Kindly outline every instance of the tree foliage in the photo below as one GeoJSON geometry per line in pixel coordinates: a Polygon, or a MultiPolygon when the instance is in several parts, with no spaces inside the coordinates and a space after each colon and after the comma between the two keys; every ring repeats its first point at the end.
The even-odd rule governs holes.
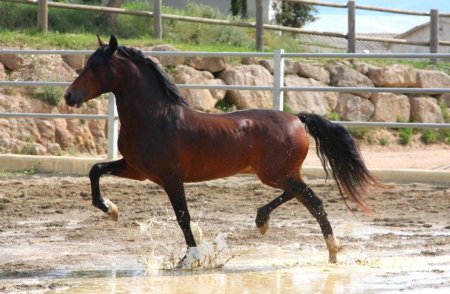
{"type": "Polygon", "coordinates": [[[282,25],[282,26],[295,27],[299,28],[304,26],[306,24],[314,21],[317,19],[314,15],[319,11],[311,5],[289,2],[274,2],[272,7],[273,7],[275,14],[275,19],[276,23],[282,25]]]}
{"type": "Polygon", "coordinates": [[[239,16],[243,18],[247,18],[247,0],[231,0],[231,8],[230,10],[232,15],[235,16],[239,16]]]}

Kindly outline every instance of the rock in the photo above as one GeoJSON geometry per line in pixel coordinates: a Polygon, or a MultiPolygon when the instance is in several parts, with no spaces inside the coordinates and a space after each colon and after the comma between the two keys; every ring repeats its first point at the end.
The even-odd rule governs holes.
{"type": "Polygon", "coordinates": [[[0,62],[0,80],[5,80],[6,78],[5,65],[4,67],[3,63],[0,62]]]}
{"type": "MultiPolygon", "coordinates": [[[[240,66],[227,67],[227,69],[220,73],[219,76],[227,85],[236,85],[259,86],[269,86],[273,85],[273,77],[267,69],[259,65],[242,65],[240,66]]],[[[244,91],[228,90],[226,94],[226,98],[240,109],[253,108],[272,108],[273,100],[271,91],[260,91],[256,90],[248,91],[244,91]]]]}
{"type": "MultiPolygon", "coordinates": [[[[44,55],[42,56],[32,56],[26,57],[26,65],[22,67],[18,70],[13,72],[11,75],[11,80],[28,81],[65,81],[72,82],[77,75],[75,71],[68,65],[63,61],[60,55],[44,55]]],[[[53,87],[53,91],[58,88],[53,87]]],[[[61,89],[61,93],[63,92],[61,89]]]]}
{"type": "Polygon", "coordinates": [[[53,122],[49,120],[37,120],[35,121],[39,132],[39,141],[42,142],[54,142],[55,138],[55,126],[53,122]]]}
{"type": "Polygon", "coordinates": [[[354,65],[356,70],[357,71],[365,75],[371,70],[374,69],[381,69],[378,67],[367,63],[361,62],[353,62],[354,65]]]}
{"type": "Polygon", "coordinates": [[[59,144],[57,143],[49,143],[47,146],[47,151],[49,154],[56,155],[60,155],[62,151],[62,150],[59,144]]]}
{"type": "Polygon", "coordinates": [[[285,59],[284,70],[284,74],[287,75],[293,74],[297,74],[299,70],[299,63],[291,60],[285,59]]]}
{"type": "MultiPolygon", "coordinates": [[[[174,66],[183,64],[185,59],[183,56],[156,56],[156,57],[163,66],[174,66]]],[[[179,50],[172,46],[168,45],[157,45],[150,48],[151,51],[179,51],[179,50]]]]}
{"type": "Polygon", "coordinates": [[[211,73],[216,73],[222,71],[226,68],[226,58],[224,57],[202,57],[194,56],[196,57],[191,57],[187,58],[186,63],[188,65],[198,70],[205,71],[207,71],[211,73]]]}
{"type": "Polygon", "coordinates": [[[412,67],[408,65],[392,64],[394,65],[388,65],[381,68],[377,67],[369,67],[366,74],[373,82],[375,86],[382,87],[412,87],[416,85],[417,81],[417,77],[416,70],[412,67]]]}
{"type": "Polygon", "coordinates": [[[274,63],[273,59],[264,59],[259,61],[259,65],[263,66],[265,68],[272,74],[273,74],[273,69],[274,63]]]}
{"type": "MultiPolygon", "coordinates": [[[[338,87],[374,87],[373,82],[369,78],[355,70],[345,65],[339,64],[335,64],[327,67],[327,69],[330,73],[330,85],[338,87]]],[[[362,97],[369,98],[373,93],[354,93],[354,94],[362,97]]]]}
{"type": "Polygon", "coordinates": [[[298,63],[298,73],[301,77],[310,78],[314,79],[323,83],[328,84],[330,83],[330,73],[324,68],[320,66],[298,63]]]}
{"type": "Polygon", "coordinates": [[[241,62],[239,62],[243,65],[258,64],[259,64],[259,60],[255,57],[251,57],[252,56],[248,57],[243,57],[241,58],[241,62]]]}
{"type": "Polygon", "coordinates": [[[398,95],[391,93],[374,93],[371,98],[372,103],[373,103],[375,108],[373,118],[374,121],[387,122],[408,122],[410,118],[410,105],[408,97],[405,95],[398,95]]]}
{"type": "Polygon", "coordinates": [[[368,121],[372,116],[374,112],[375,108],[371,101],[367,99],[352,94],[344,93],[340,93],[338,100],[337,107],[336,105],[336,110],[341,116],[344,120],[355,121],[368,121]]]}
{"type": "Polygon", "coordinates": [[[450,93],[446,93],[441,95],[440,94],[439,100],[438,100],[440,104],[442,104],[446,106],[448,107],[446,108],[450,108],[450,93]]]}
{"type": "MultiPolygon", "coordinates": [[[[284,71],[284,75],[297,74],[298,72],[298,62],[293,61],[286,59],[285,58],[284,71]]],[[[261,60],[260,59],[259,64],[264,67],[272,74],[274,73],[274,60],[272,59],[264,59],[266,60],[261,60]]]]}
{"type": "MultiPolygon", "coordinates": [[[[421,88],[450,88],[450,76],[445,73],[441,71],[427,70],[417,70],[417,83],[416,87],[421,88]]],[[[431,93],[427,93],[425,92],[421,94],[433,94],[431,93]]]]}
{"type": "MultiPolygon", "coordinates": [[[[194,108],[200,110],[209,110],[213,109],[218,101],[223,99],[225,95],[225,91],[221,90],[195,89],[181,89],[180,91],[182,95],[186,98],[187,102],[194,108]]],[[[174,77],[175,82],[179,84],[198,84],[221,85],[225,84],[222,80],[218,79],[214,79],[214,76],[210,72],[206,71],[200,71],[188,66],[184,65],[178,65],[175,70],[174,77]]]]}
{"type": "Polygon", "coordinates": [[[0,54],[0,62],[4,64],[5,67],[12,71],[15,71],[21,68],[24,62],[24,59],[20,56],[16,54],[0,54]]]}
{"type": "Polygon", "coordinates": [[[74,70],[78,72],[80,72],[83,68],[85,64],[85,56],[83,55],[62,55],[62,60],[67,64],[74,70]]]}
{"type": "MultiPolygon", "coordinates": [[[[285,106],[289,111],[296,112],[304,111],[324,115],[335,109],[337,102],[337,94],[333,92],[318,92],[296,91],[289,91],[285,93],[285,106]]],[[[285,85],[291,87],[323,87],[327,85],[323,83],[312,79],[303,78],[296,75],[289,75],[285,77],[285,85]]]]}
{"type": "Polygon", "coordinates": [[[431,97],[414,97],[410,99],[411,111],[411,116],[414,120],[418,122],[435,123],[440,123],[444,122],[442,112],[440,107],[437,103],[437,100],[431,97]]]}

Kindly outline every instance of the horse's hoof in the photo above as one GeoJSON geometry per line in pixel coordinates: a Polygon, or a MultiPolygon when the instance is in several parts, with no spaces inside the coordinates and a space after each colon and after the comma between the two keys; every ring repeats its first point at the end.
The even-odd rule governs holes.
{"type": "Polygon", "coordinates": [[[112,219],[114,221],[118,221],[118,209],[116,205],[108,199],[105,199],[105,203],[108,207],[108,211],[107,213],[110,219],[112,219]]]}
{"type": "Polygon", "coordinates": [[[267,221],[262,227],[258,227],[258,229],[261,235],[264,235],[267,231],[269,228],[269,221],[267,221]]]}

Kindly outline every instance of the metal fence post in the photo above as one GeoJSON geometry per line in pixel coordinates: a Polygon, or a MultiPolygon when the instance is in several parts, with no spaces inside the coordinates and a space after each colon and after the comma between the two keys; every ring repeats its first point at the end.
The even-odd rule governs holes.
{"type": "Polygon", "coordinates": [[[274,78],[273,87],[273,109],[283,111],[284,103],[283,91],[281,89],[284,85],[284,59],[283,55],[284,53],[284,49],[278,49],[274,51],[273,80],[274,78]]]}
{"type": "MultiPolygon", "coordinates": [[[[430,12],[430,53],[438,53],[439,51],[439,11],[436,9],[432,9],[430,12]]],[[[439,59],[435,58],[431,58],[431,62],[433,63],[437,63],[439,59]]]]}
{"type": "Polygon", "coordinates": [[[38,26],[40,30],[44,33],[47,33],[48,29],[48,0],[38,0],[38,26]]]}
{"type": "Polygon", "coordinates": [[[108,102],[108,143],[107,158],[109,159],[113,159],[117,157],[118,151],[117,141],[118,139],[118,127],[117,110],[115,101],[115,97],[113,93],[109,93],[108,102]]]}
{"type": "Polygon", "coordinates": [[[154,38],[159,39],[163,38],[162,37],[162,21],[161,10],[162,0],[154,0],[153,14],[154,24],[154,38]]]}
{"type": "Polygon", "coordinates": [[[257,51],[263,52],[262,51],[264,50],[263,41],[264,28],[263,27],[264,18],[263,17],[263,0],[256,0],[255,3],[255,15],[256,21],[255,25],[256,29],[256,45],[257,51]]]}
{"type": "Polygon", "coordinates": [[[352,1],[348,1],[348,35],[347,33],[348,48],[347,52],[350,53],[355,53],[356,51],[356,40],[355,35],[356,37],[355,28],[355,10],[356,6],[355,2],[351,0],[352,1]]]}

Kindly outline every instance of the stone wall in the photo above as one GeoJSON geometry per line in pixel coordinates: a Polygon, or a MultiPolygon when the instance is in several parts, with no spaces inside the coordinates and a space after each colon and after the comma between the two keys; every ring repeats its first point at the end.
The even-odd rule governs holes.
{"type": "MultiPolygon", "coordinates": [[[[393,122],[398,121],[443,122],[443,116],[439,102],[450,107],[450,93],[435,95],[431,93],[418,95],[386,93],[358,93],[310,92],[289,91],[285,93],[285,110],[293,112],[305,111],[325,115],[335,112],[344,120],[393,122]]],[[[378,87],[450,88],[450,76],[444,71],[416,69],[408,65],[394,64],[380,67],[365,63],[345,60],[329,62],[325,65],[320,63],[285,60],[285,86],[378,87]]],[[[50,154],[106,154],[106,121],[22,119],[4,118],[0,120],[0,152],[5,153],[50,154]]],[[[226,58],[218,57],[174,57],[166,56],[159,59],[160,64],[170,68],[170,73],[177,84],[197,84],[269,86],[273,84],[273,60],[243,59],[241,64],[230,64],[226,58]]],[[[23,80],[72,81],[86,61],[80,56],[32,56],[0,55],[0,80],[23,80]]],[[[96,99],[86,104],[79,110],[65,106],[62,102],[55,106],[34,98],[33,89],[0,87],[0,112],[83,113],[98,114],[107,112],[107,99],[96,99]]],[[[267,91],[181,90],[190,105],[200,111],[218,112],[215,106],[224,99],[239,109],[254,108],[272,108],[272,93],[267,91]]],[[[149,50],[178,50],[168,45],[158,45],[149,50]]]]}

